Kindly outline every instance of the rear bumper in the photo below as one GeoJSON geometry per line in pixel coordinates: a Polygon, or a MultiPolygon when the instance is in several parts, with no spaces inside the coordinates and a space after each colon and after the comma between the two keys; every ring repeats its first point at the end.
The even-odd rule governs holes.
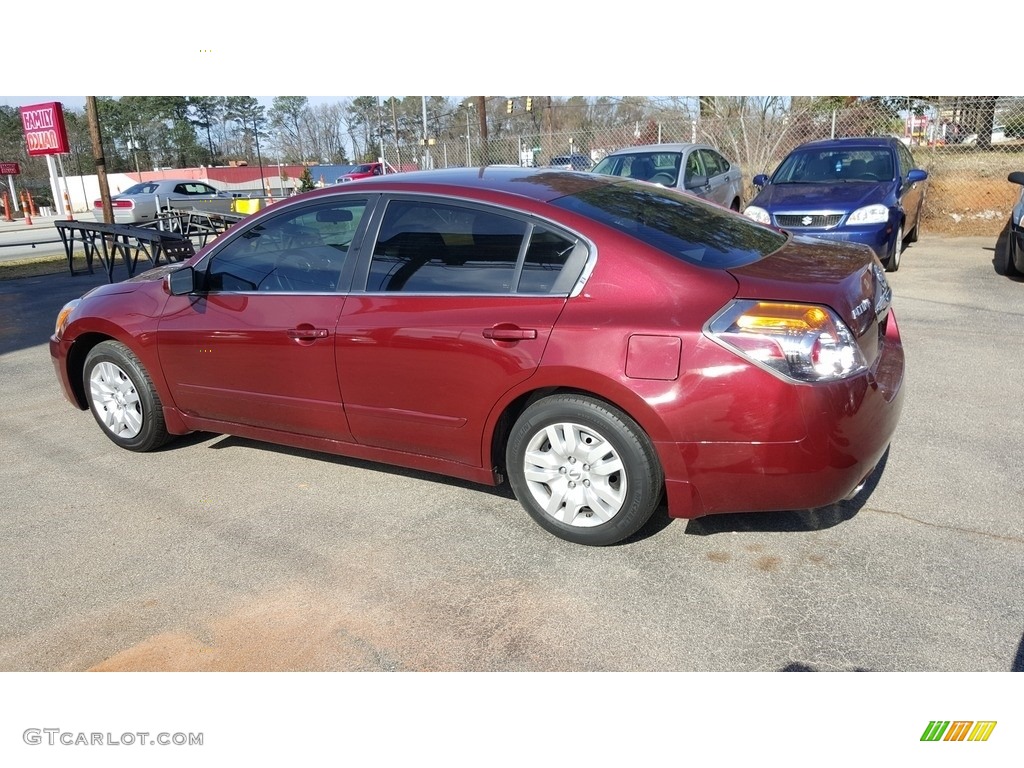
{"type": "Polygon", "coordinates": [[[890,313],[874,366],[863,374],[843,381],[811,385],[794,385],[800,412],[793,417],[803,419],[808,427],[803,438],[784,442],[713,442],[658,444],[659,452],[666,460],[666,479],[669,513],[672,517],[690,518],[719,513],[811,509],[835,503],[849,497],[882,459],[895,433],[903,406],[905,357],[894,314],[890,313]]]}

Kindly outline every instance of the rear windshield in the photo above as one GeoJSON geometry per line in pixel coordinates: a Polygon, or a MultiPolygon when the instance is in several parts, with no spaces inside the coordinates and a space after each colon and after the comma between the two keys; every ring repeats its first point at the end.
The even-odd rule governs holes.
{"type": "Polygon", "coordinates": [[[552,201],[553,205],[585,216],[615,229],[682,260],[696,264],[724,269],[750,264],[779,249],[787,240],[787,236],[775,230],[755,223],[743,216],[685,194],[649,184],[627,181],[620,183],[598,186],[552,201]]]}
{"type": "Polygon", "coordinates": [[[125,190],[120,194],[127,195],[152,194],[156,192],[158,188],[157,183],[140,183],[132,186],[125,190]]]}

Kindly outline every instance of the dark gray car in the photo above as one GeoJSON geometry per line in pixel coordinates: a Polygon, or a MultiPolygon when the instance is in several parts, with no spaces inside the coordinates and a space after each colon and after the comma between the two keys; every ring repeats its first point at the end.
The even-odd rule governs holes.
{"type": "Polygon", "coordinates": [[[737,211],[741,208],[743,181],[739,165],[727,159],[717,150],[709,145],[690,143],[671,143],[628,147],[609,154],[592,170],[596,173],[634,178],[679,189],[737,211]]]}

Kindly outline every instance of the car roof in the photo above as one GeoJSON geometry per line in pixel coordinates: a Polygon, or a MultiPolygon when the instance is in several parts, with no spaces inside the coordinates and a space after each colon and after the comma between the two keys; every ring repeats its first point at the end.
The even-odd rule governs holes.
{"type": "Polygon", "coordinates": [[[823,149],[832,148],[866,147],[885,148],[891,148],[900,141],[892,137],[868,136],[862,137],[846,137],[811,141],[800,145],[795,149],[810,148],[823,149]]]}
{"type": "MultiPolygon", "coordinates": [[[[544,202],[588,189],[621,183],[621,178],[560,169],[495,165],[472,168],[455,168],[404,172],[355,180],[341,187],[346,192],[359,189],[372,189],[376,192],[434,193],[457,196],[461,190],[470,194],[485,190],[508,194],[544,202]]],[[[329,189],[313,191],[302,197],[308,198],[322,194],[338,194],[340,188],[333,186],[329,189]]]]}
{"type": "Polygon", "coordinates": [[[684,152],[694,148],[715,149],[709,145],[701,143],[665,143],[659,144],[638,145],[622,148],[609,153],[605,156],[610,156],[622,154],[631,154],[637,152],[684,152]]]}

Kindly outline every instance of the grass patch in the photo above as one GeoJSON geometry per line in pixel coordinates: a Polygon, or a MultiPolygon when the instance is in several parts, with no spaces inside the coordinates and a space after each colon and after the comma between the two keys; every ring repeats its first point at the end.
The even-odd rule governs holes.
{"type": "MultiPolygon", "coordinates": [[[[62,254],[55,254],[50,256],[30,257],[0,262],[0,280],[6,280],[55,274],[69,272],[67,258],[62,254]]],[[[88,270],[84,253],[75,253],[73,261],[74,268],[76,272],[88,270]]],[[[102,266],[94,260],[93,269],[102,271],[102,266]]]]}

